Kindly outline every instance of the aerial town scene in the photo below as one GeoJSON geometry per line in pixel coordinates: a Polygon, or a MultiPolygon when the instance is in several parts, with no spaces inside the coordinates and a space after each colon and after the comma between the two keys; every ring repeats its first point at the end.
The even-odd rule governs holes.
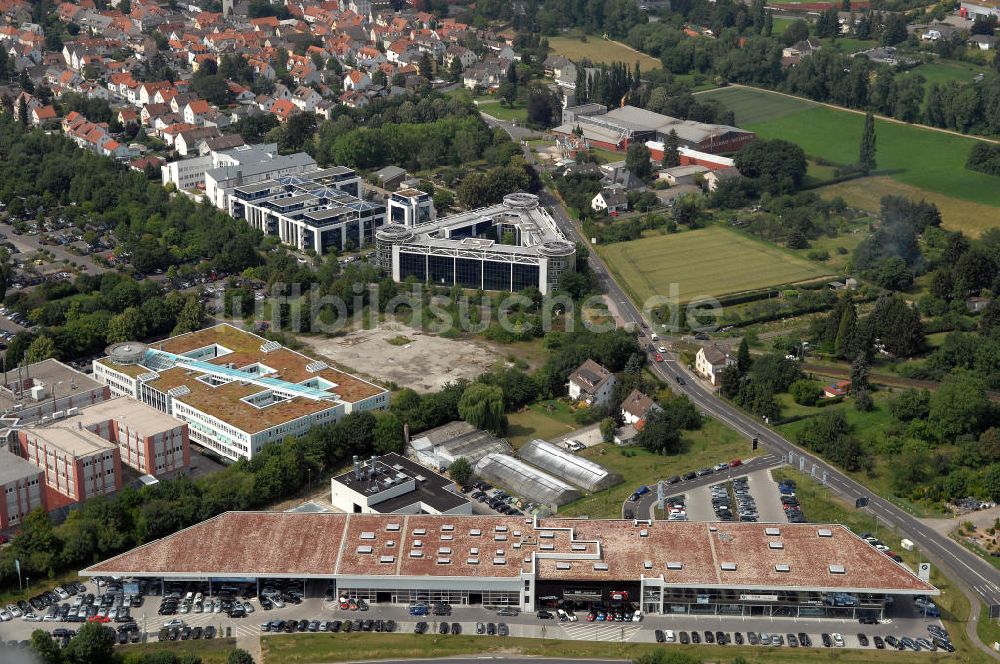
{"type": "Polygon", "coordinates": [[[1000,661],[1000,0],[77,0],[0,0],[0,588],[0,664],[316,664],[426,661],[572,664],[969,663],[1000,661]]]}

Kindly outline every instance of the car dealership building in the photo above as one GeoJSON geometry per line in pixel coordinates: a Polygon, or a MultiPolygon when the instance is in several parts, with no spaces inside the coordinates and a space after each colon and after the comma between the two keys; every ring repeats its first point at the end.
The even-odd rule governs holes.
{"type": "Polygon", "coordinates": [[[300,580],[307,595],[333,584],[337,593],[381,604],[406,604],[417,601],[446,601],[456,605],[513,605],[527,611],[558,604],[581,609],[627,605],[649,613],[806,616],[852,618],[864,615],[880,618],[891,596],[937,595],[939,591],[840,525],[546,519],[496,516],[246,512],[228,512],[80,571],[82,575],[128,577],[167,584],[186,582],[203,587],[240,583],[261,586],[270,579],[300,580]]]}

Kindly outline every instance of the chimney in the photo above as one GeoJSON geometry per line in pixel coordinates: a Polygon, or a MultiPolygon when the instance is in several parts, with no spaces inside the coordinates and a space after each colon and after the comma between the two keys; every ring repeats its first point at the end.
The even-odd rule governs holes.
{"type": "Polygon", "coordinates": [[[373,478],[375,476],[376,468],[376,464],[377,456],[370,456],[368,475],[369,479],[373,478]]]}
{"type": "Polygon", "coordinates": [[[410,444],[410,435],[408,422],[404,424],[404,440],[406,444],[410,444]]]}
{"type": "Polygon", "coordinates": [[[361,480],[361,468],[358,456],[354,454],[353,459],[354,476],[355,480],[361,480]]]}

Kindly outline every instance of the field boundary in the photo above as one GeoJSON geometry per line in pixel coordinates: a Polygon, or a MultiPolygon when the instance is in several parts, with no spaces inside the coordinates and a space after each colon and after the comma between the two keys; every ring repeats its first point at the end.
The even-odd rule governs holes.
{"type": "MultiPolygon", "coordinates": [[[[726,87],[709,90],[697,91],[691,94],[696,95],[708,93],[728,88],[742,88],[790,98],[813,105],[865,116],[867,111],[845,107],[825,102],[818,101],[792,94],[759,87],[735,83],[731,83],[726,87]]],[[[911,123],[887,116],[873,113],[874,118],[881,121],[937,132],[963,138],[971,139],[1000,145],[1000,140],[975,134],[966,134],[948,129],[935,127],[920,123],[911,123]]]]}

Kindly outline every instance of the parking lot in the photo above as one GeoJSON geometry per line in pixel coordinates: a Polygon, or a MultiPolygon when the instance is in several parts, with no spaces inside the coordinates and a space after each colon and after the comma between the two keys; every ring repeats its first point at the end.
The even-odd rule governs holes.
{"type": "MultiPolygon", "coordinates": [[[[376,631],[380,620],[383,633],[391,620],[393,632],[413,633],[421,622],[423,632],[442,634],[442,623],[447,623],[447,633],[454,633],[456,623],[461,633],[472,634],[493,629],[499,632],[502,622],[511,637],[607,641],[654,642],[662,631],[672,630],[678,643],[683,631],[690,640],[694,632],[704,644],[706,629],[717,642],[716,632],[723,632],[728,643],[761,641],[761,634],[780,635],[783,644],[768,647],[790,647],[788,635],[808,634],[814,647],[823,647],[823,634],[842,634],[845,648],[864,648],[858,634],[864,634],[870,648],[874,648],[874,636],[931,640],[927,625],[941,625],[937,620],[922,617],[917,607],[907,600],[894,608],[892,619],[878,625],[862,625],[851,619],[661,615],[647,616],[640,622],[588,622],[586,612],[577,612],[575,622],[561,622],[555,617],[540,620],[536,614],[506,611],[500,616],[495,608],[450,606],[447,615],[435,615],[432,609],[425,615],[412,616],[406,606],[368,605],[353,600],[345,610],[340,599],[304,598],[298,603],[278,600],[284,606],[263,609],[260,597],[237,598],[229,601],[250,604],[252,612],[236,619],[214,608],[220,598],[203,597],[203,611],[160,616],[156,612],[163,598],[146,596],[131,612],[131,620],[136,626],[135,641],[145,632],[148,640],[156,640],[162,635],[168,638],[204,638],[208,635],[258,638],[263,632],[287,634],[289,621],[295,623],[294,631],[330,632],[335,624],[338,632],[346,631],[344,625],[350,621],[352,631],[376,631]],[[161,628],[173,621],[177,629],[172,632],[161,628]],[[281,621],[283,629],[274,628],[281,621]],[[206,608],[211,600],[213,609],[206,608]]],[[[28,639],[33,629],[76,630],[82,623],[46,622],[28,622],[19,617],[0,624],[0,640],[8,642],[28,639]]],[[[86,589],[95,595],[95,604],[100,606],[105,594],[91,585],[86,589]]],[[[108,627],[119,628],[127,621],[111,621],[108,627]]],[[[105,605],[114,606],[114,601],[104,600],[105,605]]]]}
{"type": "Polygon", "coordinates": [[[778,486],[771,477],[768,469],[763,469],[744,474],[731,473],[731,476],[711,484],[694,487],[682,494],[671,494],[668,498],[682,498],[686,509],[686,519],[693,521],[735,521],[781,523],[786,521],[786,514],[781,502],[778,486]]]}

